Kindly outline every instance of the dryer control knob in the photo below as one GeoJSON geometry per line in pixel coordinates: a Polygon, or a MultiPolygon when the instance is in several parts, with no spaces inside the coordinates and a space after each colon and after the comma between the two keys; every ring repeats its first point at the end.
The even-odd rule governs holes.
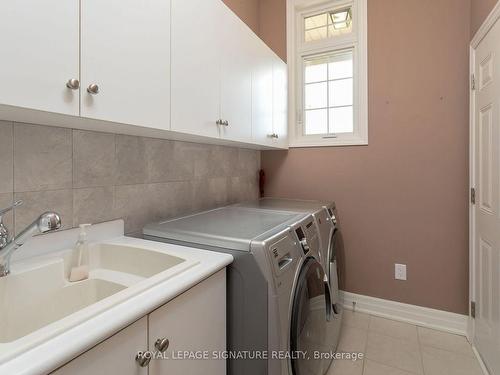
{"type": "Polygon", "coordinates": [[[304,251],[304,253],[305,253],[309,252],[310,248],[307,242],[306,238],[304,238],[300,240],[300,244],[301,244],[304,251]]]}
{"type": "Polygon", "coordinates": [[[333,213],[332,216],[332,221],[334,225],[337,225],[337,220],[335,215],[333,213]]]}

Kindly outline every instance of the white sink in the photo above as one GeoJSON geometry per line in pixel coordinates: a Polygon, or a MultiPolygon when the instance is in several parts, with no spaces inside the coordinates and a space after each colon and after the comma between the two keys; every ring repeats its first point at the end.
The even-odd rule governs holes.
{"type": "MultiPolygon", "coordinates": [[[[120,245],[106,244],[100,244],[89,247],[90,259],[88,263],[90,266],[90,270],[102,269],[126,273],[140,277],[147,278],[166,270],[185,261],[185,259],[170,255],[158,252],[145,250],[140,248],[120,245]]],[[[84,255],[82,262],[85,264],[86,258],[84,255]]]]}
{"type": "Polygon", "coordinates": [[[232,255],[124,236],[124,224],[122,220],[93,225],[88,231],[88,238],[91,242],[88,252],[83,254],[83,264],[89,265],[89,279],[73,283],[69,282],[69,275],[78,258],[72,249],[79,236],[78,228],[37,236],[26,242],[14,255],[10,274],[0,279],[0,374],[37,375],[41,373],[49,373],[134,322],[150,313],[232,262],[232,255]]]}
{"type": "Polygon", "coordinates": [[[17,340],[35,343],[37,337],[48,336],[37,334],[43,331],[47,332],[58,333],[128,298],[197,264],[195,261],[152,249],[109,243],[91,244],[87,253],[83,254],[81,263],[89,266],[89,279],[77,282],[69,282],[69,275],[77,257],[72,249],[32,259],[25,263],[13,266],[11,274],[0,279],[0,346],[13,343],[17,340]]]}
{"type": "Polygon", "coordinates": [[[98,279],[90,279],[76,283],[55,285],[49,287],[45,283],[42,277],[37,278],[34,274],[49,272],[53,267],[49,266],[41,269],[42,272],[33,271],[23,275],[22,279],[31,279],[38,287],[23,291],[18,287],[26,281],[14,276],[10,279],[0,280],[0,294],[3,302],[0,308],[0,315],[2,319],[0,323],[0,343],[8,343],[28,334],[112,295],[126,288],[125,286],[98,279]],[[41,291],[40,286],[47,286],[41,291]]]}

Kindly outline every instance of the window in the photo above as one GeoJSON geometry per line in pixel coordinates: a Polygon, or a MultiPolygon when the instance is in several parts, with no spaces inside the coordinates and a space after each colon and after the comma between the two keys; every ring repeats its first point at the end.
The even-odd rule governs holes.
{"type": "Polygon", "coordinates": [[[289,11],[289,29],[293,31],[288,36],[290,79],[291,106],[292,110],[290,114],[291,126],[291,147],[350,145],[365,145],[368,141],[367,121],[366,32],[366,0],[332,1],[313,7],[299,5],[312,1],[294,0],[295,4],[289,11]]]}
{"type": "Polygon", "coordinates": [[[304,18],[304,41],[307,42],[330,38],[344,34],[350,33],[352,30],[352,17],[351,8],[349,7],[344,9],[340,9],[335,11],[327,12],[307,17],[304,18]]]}
{"type": "Polygon", "coordinates": [[[354,129],[353,124],[353,55],[352,50],[345,50],[304,59],[304,131],[305,135],[320,134],[330,134],[353,133],[354,129]]]}

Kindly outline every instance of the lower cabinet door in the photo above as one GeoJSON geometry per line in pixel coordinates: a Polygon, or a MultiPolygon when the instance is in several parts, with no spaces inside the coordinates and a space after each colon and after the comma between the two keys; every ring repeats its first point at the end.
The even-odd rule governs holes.
{"type": "Polygon", "coordinates": [[[148,371],[147,364],[142,363],[146,367],[141,367],[136,360],[136,356],[139,351],[147,351],[148,340],[147,335],[148,329],[146,316],[131,325],[120,331],[113,336],[94,347],[60,368],[52,373],[58,375],[108,375],[112,374],[129,375],[147,375],[148,371]]]}
{"type": "Polygon", "coordinates": [[[180,375],[226,375],[226,363],[224,359],[214,359],[226,349],[226,275],[224,269],[179,296],[172,301],[156,310],[149,315],[149,349],[156,352],[149,366],[149,375],[171,374],[180,375]]]}

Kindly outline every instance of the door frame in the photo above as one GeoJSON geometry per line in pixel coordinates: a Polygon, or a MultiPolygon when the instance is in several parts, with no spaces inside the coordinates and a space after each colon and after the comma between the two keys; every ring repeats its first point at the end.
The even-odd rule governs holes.
{"type": "MultiPolygon", "coordinates": [[[[476,50],[480,43],[495,24],[500,18],[500,2],[499,0],[474,36],[470,44],[470,54],[469,71],[470,75],[469,118],[469,194],[471,194],[471,189],[476,188],[475,169],[476,156],[475,141],[476,127],[475,118],[476,110],[475,106],[476,92],[473,88],[472,84],[475,71],[475,58],[476,50]]],[[[476,238],[475,221],[476,205],[472,203],[469,195],[469,315],[467,331],[467,338],[474,347],[475,323],[471,316],[471,302],[476,301],[475,264],[476,255],[475,242],[476,238]]],[[[477,88],[477,76],[475,79],[477,88]]]]}

